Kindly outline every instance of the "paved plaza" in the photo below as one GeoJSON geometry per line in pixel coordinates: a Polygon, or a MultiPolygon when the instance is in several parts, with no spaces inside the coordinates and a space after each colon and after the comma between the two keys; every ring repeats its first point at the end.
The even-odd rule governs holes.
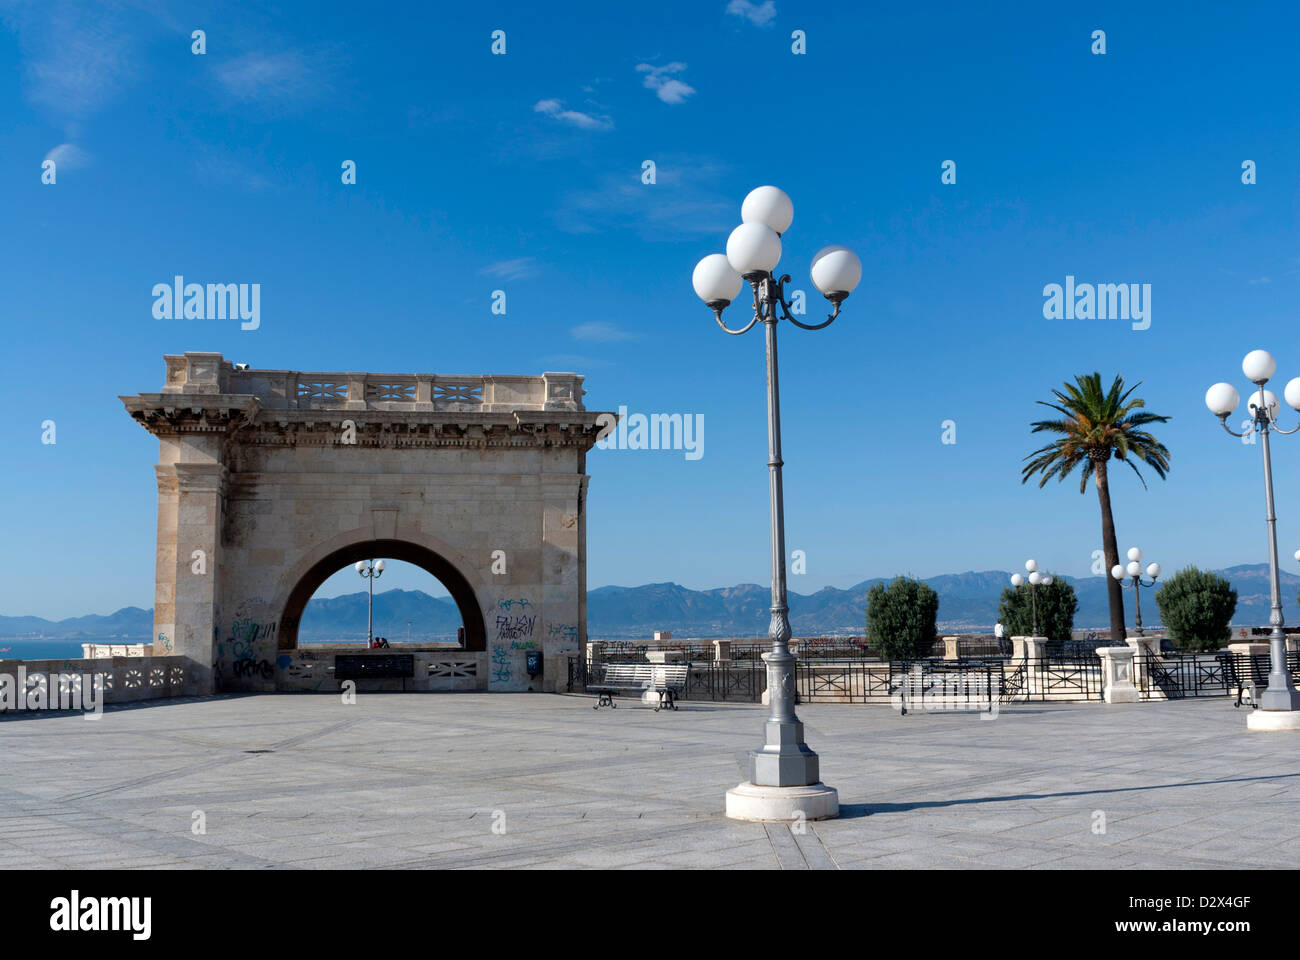
{"type": "Polygon", "coordinates": [[[1244,713],[1225,698],[1125,705],[1037,704],[1006,708],[995,720],[968,713],[898,713],[876,705],[807,705],[800,708],[810,745],[821,753],[823,779],[840,790],[842,818],[797,828],[730,821],[722,814],[725,791],[741,780],[744,751],[757,744],[766,707],[684,702],[678,712],[657,713],[631,700],[596,713],[589,697],[540,694],[362,694],[353,706],[327,695],[233,694],[109,708],[97,722],[72,715],[29,715],[0,722],[5,761],[0,780],[0,868],[276,868],[400,867],[421,868],[1203,868],[1293,864],[1300,856],[1300,736],[1247,733],[1244,713]]]}

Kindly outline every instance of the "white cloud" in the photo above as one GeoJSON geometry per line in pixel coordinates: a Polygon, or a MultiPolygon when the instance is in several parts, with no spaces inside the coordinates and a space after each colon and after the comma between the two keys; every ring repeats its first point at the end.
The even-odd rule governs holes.
{"type": "Polygon", "coordinates": [[[494,262],[479,270],[479,274],[495,278],[509,280],[523,279],[539,275],[540,271],[533,257],[525,257],[494,262]]]}
{"type": "Polygon", "coordinates": [[[89,116],[109,102],[137,78],[137,64],[142,61],[141,41],[152,37],[160,29],[148,13],[115,4],[64,5],[60,4],[0,4],[0,17],[17,38],[24,61],[24,92],[29,103],[50,110],[65,122],[89,116]]]}
{"type": "Polygon", "coordinates": [[[661,101],[671,104],[680,104],[697,92],[694,88],[670,75],[683,72],[688,65],[681,62],[672,62],[659,67],[643,63],[637,65],[636,70],[645,74],[643,85],[647,88],[655,91],[661,101]]]}
{"type": "Polygon", "coordinates": [[[729,169],[712,158],[687,155],[665,154],[657,159],[657,183],[652,186],[641,183],[639,170],[624,174],[605,173],[590,188],[570,190],[564,194],[554,214],[557,227],[566,232],[581,234],[634,230],[645,240],[680,242],[686,235],[709,235],[722,241],[738,219],[734,184],[723,185],[730,177],[729,169]]]}
{"type": "Polygon", "coordinates": [[[90,154],[73,143],[65,143],[55,147],[48,152],[44,159],[54,161],[57,170],[74,169],[87,165],[90,160],[90,154]]]}
{"type": "Polygon", "coordinates": [[[598,116],[577,111],[564,109],[562,100],[554,99],[543,99],[533,106],[534,112],[540,113],[576,127],[587,130],[603,130],[612,129],[614,125],[612,119],[607,116],[598,116]]]}
{"type": "Polygon", "coordinates": [[[771,23],[775,17],[777,12],[773,0],[767,0],[760,4],[753,3],[748,0],[730,0],[726,9],[726,13],[744,18],[759,26],[765,26],[771,23]]]}
{"type": "Polygon", "coordinates": [[[216,69],[217,78],[228,94],[237,100],[269,108],[282,108],[321,96],[331,88],[319,57],[311,57],[295,49],[272,54],[252,52],[221,64],[216,69]]]}
{"type": "Polygon", "coordinates": [[[575,339],[587,341],[604,342],[614,342],[637,339],[639,335],[619,328],[604,322],[596,321],[582,324],[571,329],[571,334],[575,339]]]}

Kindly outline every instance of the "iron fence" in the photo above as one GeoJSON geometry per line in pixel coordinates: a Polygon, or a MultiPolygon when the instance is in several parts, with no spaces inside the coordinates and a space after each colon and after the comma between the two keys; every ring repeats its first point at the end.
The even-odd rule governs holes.
{"type": "MultiPolygon", "coordinates": [[[[1000,703],[1056,701],[1095,701],[1104,698],[1101,659],[1094,654],[1050,656],[1030,660],[998,657],[880,661],[854,657],[839,659],[799,659],[796,664],[796,688],[801,702],[898,703],[901,698],[945,695],[974,705],[986,696],[996,696],[1000,703]]],[[[1160,655],[1143,654],[1133,659],[1134,682],[1143,701],[1236,695],[1252,683],[1261,691],[1266,687],[1269,668],[1268,654],[1187,653],[1177,652],[1160,655]]],[[[710,658],[690,658],[687,682],[681,700],[761,702],[766,686],[766,668],[762,660],[741,657],[718,662],[710,658]]],[[[600,663],[588,663],[584,656],[568,657],[568,691],[584,692],[589,682],[599,681],[606,663],[627,661],[613,656],[600,663]]],[[[1288,667],[1294,682],[1300,685],[1300,652],[1288,655],[1288,667]]]]}
{"type": "MultiPolygon", "coordinates": [[[[1166,700],[1205,696],[1238,696],[1243,688],[1253,684],[1260,693],[1266,688],[1271,664],[1269,654],[1191,653],[1176,652],[1157,656],[1145,655],[1135,658],[1135,682],[1142,700],[1166,700]]],[[[1300,653],[1289,653],[1287,659],[1287,666],[1293,683],[1300,683],[1300,653]]]]}
{"type": "Polygon", "coordinates": [[[680,698],[687,700],[746,702],[760,702],[766,689],[766,666],[762,661],[752,660],[711,661],[692,661],[688,670],[687,684],[680,698]]]}

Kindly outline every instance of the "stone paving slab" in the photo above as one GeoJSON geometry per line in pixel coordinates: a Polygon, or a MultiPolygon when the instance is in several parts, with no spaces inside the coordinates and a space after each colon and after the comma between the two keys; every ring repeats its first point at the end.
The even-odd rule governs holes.
{"type": "Polygon", "coordinates": [[[631,701],[596,714],[587,697],[534,694],[371,694],[348,706],[333,696],[247,695],[179,700],[107,710],[99,721],[61,713],[0,722],[5,762],[0,772],[0,868],[249,868],[630,869],[1237,868],[1266,859],[1286,866],[1300,854],[1300,738],[1247,732],[1243,711],[1224,699],[1125,705],[1037,704],[1006,708],[992,721],[971,713],[897,713],[878,705],[805,705],[800,710],[810,745],[821,754],[823,780],[839,789],[843,817],[798,827],[738,823],[723,816],[724,792],[741,780],[745,752],[758,744],[766,709],[757,705],[684,702],[678,712],[658,714],[631,701]],[[206,830],[191,830],[199,810],[206,830]]]}

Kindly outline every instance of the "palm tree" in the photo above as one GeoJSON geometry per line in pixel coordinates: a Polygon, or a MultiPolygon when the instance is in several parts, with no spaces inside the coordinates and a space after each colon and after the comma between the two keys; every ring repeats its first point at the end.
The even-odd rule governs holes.
{"type": "Polygon", "coordinates": [[[1099,372],[1088,375],[1075,376],[1075,384],[1064,383],[1064,392],[1054,389],[1055,402],[1036,401],[1062,414],[1065,419],[1033,422],[1032,433],[1049,432],[1060,436],[1023,459],[1029,462],[1022,468],[1022,485],[1036,474],[1041,474],[1040,489],[1053,477],[1061,481],[1081,463],[1080,493],[1085,492],[1088,480],[1093,477],[1100,502],[1112,640],[1122,643],[1126,636],[1122,585],[1108,573],[1119,561],[1108,481],[1108,465],[1112,456],[1130,466],[1146,488],[1146,483],[1134,460],[1139,459],[1151,467],[1163,480],[1169,468],[1169,450],[1142,428],[1151,423],[1165,423],[1171,418],[1143,411],[1145,404],[1141,398],[1128,399],[1140,383],[1125,390],[1123,377],[1116,376],[1108,391],[1103,391],[1099,372]]]}

